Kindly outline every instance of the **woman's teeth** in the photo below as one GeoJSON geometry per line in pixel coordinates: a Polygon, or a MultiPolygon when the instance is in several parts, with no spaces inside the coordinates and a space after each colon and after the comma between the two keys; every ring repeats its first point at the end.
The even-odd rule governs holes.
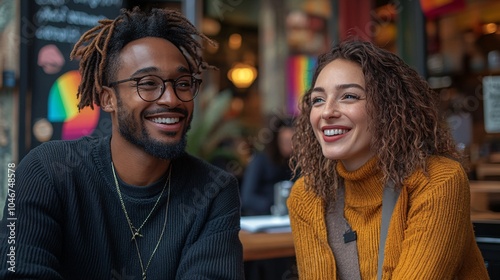
{"type": "Polygon", "coordinates": [[[342,129],[327,129],[325,130],[324,131],[324,135],[327,136],[331,136],[343,134],[347,133],[350,130],[342,129]]]}

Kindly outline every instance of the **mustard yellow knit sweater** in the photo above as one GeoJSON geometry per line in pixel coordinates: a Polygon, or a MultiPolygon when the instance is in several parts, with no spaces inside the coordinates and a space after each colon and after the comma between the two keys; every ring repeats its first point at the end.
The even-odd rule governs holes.
{"type": "MultiPolygon", "coordinates": [[[[466,173],[457,162],[441,157],[433,157],[428,160],[428,178],[421,172],[416,172],[406,180],[395,207],[387,235],[383,268],[383,279],[489,279],[482,256],[475,241],[470,215],[470,191],[466,173]]],[[[349,173],[340,162],[337,167],[338,174],[345,179],[345,216],[351,226],[357,233],[357,247],[362,279],[377,279],[378,246],[380,237],[382,193],[381,174],[376,169],[377,161],[374,157],[358,170],[349,173]]],[[[327,239],[327,229],[325,219],[325,203],[310,191],[306,190],[303,177],[295,183],[287,201],[295,247],[299,276],[300,280],[315,279],[337,279],[335,259],[327,239]]]]}

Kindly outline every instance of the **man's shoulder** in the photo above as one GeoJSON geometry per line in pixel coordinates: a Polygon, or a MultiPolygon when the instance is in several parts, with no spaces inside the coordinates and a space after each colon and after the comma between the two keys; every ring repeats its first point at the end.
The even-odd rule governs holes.
{"type": "Polygon", "coordinates": [[[208,183],[217,182],[217,184],[230,185],[238,185],[237,180],[235,176],[219,167],[216,166],[201,158],[185,153],[184,155],[173,162],[173,169],[182,177],[186,178],[187,182],[193,183],[193,185],[205,185],[208,183]]]}
{"type": "Polygon", "coordinates": [[[217,173],[226,174],[230,176],[231,174],[219,167],[214,165],[203,159],[188,153],[185,153],[185,154],[175,161],[174,164],[178,164],[187,169],[190,170],[198,172],[213,172],[217,173]]]}
{"type": "Polygon", "coordinates": [[[81,138],[73,140],[53,140],[45,142],[37,146],[28,152],[28,153],[25,157],[26,159],[33,158],[37,158],[43,161],[47,160],[50,161],[57,161],[61,159],[70,159],[76,156],[80,158],[90,156],[97,146],[99,146],[106,138],[98,138],[86,136],[81,138]]]}
{"type": "Polygon", "coordinates": [[[106,138],[101,137],[97,137],[85,136],[80,138],[72,140],[52,140],[45,142],[42,143],[34,148],[32,149],[34,150],[53,149],[59,149],[69,147],[86,147],[93,146],[104,140],[106,138]]]}

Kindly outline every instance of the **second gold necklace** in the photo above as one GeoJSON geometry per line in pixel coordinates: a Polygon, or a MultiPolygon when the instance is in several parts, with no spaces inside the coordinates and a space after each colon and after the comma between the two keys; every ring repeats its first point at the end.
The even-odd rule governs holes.
{"type": "Polygon", "coordinates": [[[143,236],[140,231],[149,219],[151,215],[154,211],[156,208],[159,202],[170,179],[170,177],[166,180],[162,190],[160,194],[153,207],[141,225],[137,228],[134,226],[129,216],[124,203],[117,178],[113,162],[111,162],[111,165],[115,183],[116,189],[118,194],[122,209],[123,209],[125,216],[130,228],[132,235],[131,241],[135,240],[137,236],[138,237],[143,237],[143,236]]]}
{"type": "Polygon", "coordinates": [[[169,174],[161,193],[153,208],[141,226],[137,229],[133,226],[127,212],[121,193],[115,171],[113,163],[111,163],[115,183],[121,204],[129,225],[129,227],[132,233],[132,241],[134,241],[139,260],[140,265],[142,273],[142,279],[146,280],[147,271],[151,263],[151,261],[157,250],[161,242],[166,228],[168,213],[170,197],[171,185],[171,175],[172,165],[169,166],[169,174]],[[137,236],[142,237],[139,231],[146,222],[156,207],[165,189],[167,182],[169,186],[165,213],[165,218],[162,230],[160,236],[150,257],[145,267],[143,261],[136,238],[137,236]]]}

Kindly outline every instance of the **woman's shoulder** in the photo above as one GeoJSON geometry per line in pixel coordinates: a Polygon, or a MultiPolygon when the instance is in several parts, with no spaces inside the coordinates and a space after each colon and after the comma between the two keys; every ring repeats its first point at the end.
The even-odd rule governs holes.
{"type": "Polygon", "coordinates": [[[467,178],[467,175],[461,163],[455,160],[446,157],[440,156],[431,156],[427,161],[427,170],[428,176],[432,181],[432,179],[437,180],[452,180],[450,179],[462,180],[467,178]]]}
{"type": "Polygon", "coordinates": [[[446,165],[450,167],[454,167],[456,168],[461,167],[461,163],[457,161],[457,160],[442,156],[431,156],[427,159],[427,163],[429,166],[446,165]]]}
{"type": "Polygon", "coordinates": [[[292,191],[291,194],[296,194],[294,195],[302,196],[305,191],[305,182],[304,177],[299,177],[294,183],[291,190],[292,191]]]}
{"type": "Polygon", "coordinates": [[[291,219],[295,219],[296,217],[300,217],[304,220],[313,221],[320,223],[324,216],[325,212],[325,204],[322,198],[315,194],[312,189],[307,187],[305,178],[301,177],[296,181],[292,187],[289,198],[287,200],[287,204],[289,212],[291,219]]]}
{"type": "Polygon", "coordinates": [[[291,189],[290,196],[289,198],[301,200],[304,203],[315,203],[319,200],[321,200],[321,198],[313,192],[313,190],[307,186],[307,182],[305,178],[303,177],[299,177],[294,183],[291,189]]]}
{"type": "Polygon", "coordinates": [[[443,156],[432,156],[427,159],[425,170],[419,170],[413,173],[406,181],[406,185],[414,190],[425,187],[425,189],[431,188],[436,189],[445,186],[449,186],[458,187],[456,186],[468,187],[468,179],[467,174],[460,162],[443,156]]]}

